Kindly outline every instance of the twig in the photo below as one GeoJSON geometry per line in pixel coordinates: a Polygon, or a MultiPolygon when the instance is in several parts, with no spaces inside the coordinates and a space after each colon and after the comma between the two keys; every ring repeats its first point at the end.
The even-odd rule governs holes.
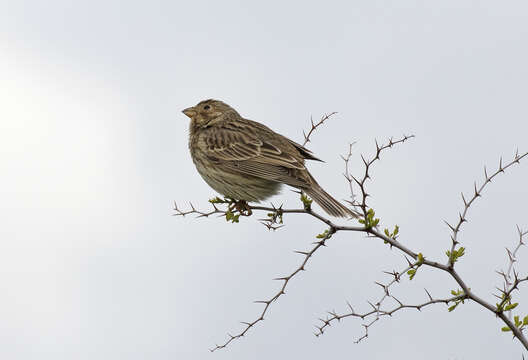
{"type": "MultiPolygon", "coordinates": [[[[362,179],[355,178],[348,170],[348,160],[351,156],[351,151],[352,147],[350,145],[348,154],[346,157],[342,157],[345,162],[345,177],[348,182],[351,189],[352,189],[352,182],[354,182],[359,186],[361,193],[362,201],[358,206],[362,209],[364,217],[366,218],[368,210],[367,199],[370,195],[366,190],[366,182],[371,178],[369,172],[373,164],[378,160],[380,160],[380,156],[383,151],[392,147],[397,144],[403,143],[409,139],[416,137],[413,135],[404,135],[403,137],[395,141],[391,137],[388,142],[388,143],[380,146],[377,141],[375,142],[376,146],[376,150],[375,155],[372,159],[368,160],[361,155],[364,165],[365,169],[362,179]]],[[[353,191],[351,191],[351,196],[354,197],[353,191]]]]}
{"type": "Polygon", "coordinates": [[[356,340],[356,344],[368,336],[368,329],[382,317],[380,316],[389,315],[404,308],[419,308],[438,302],[446,302],[443,300],[433,300],[426,289],[426,292],[429,296],[430,300],[429,302],[421,305],[403,305],[397,298],[390,294],[390,289],[395,283],[399,283],[402,275],[405,275],[409,270],[414,269],[420,266],[420,262],[417,261],[410,264],[400,271],[386,272],[385,273],[392,276],[392,280],[385,284],[377,282],[375,284],[379,286],[383,289],[383,293],[380,299],[374,304],[370,303],[373,309],[371,311],[361,314],[354,311],[352,307],[349,305],[350,312],[342,314],[338,314],[334,311],[327,313],[331,315],[325,319],[319,319],[324,323],[320,326],[316,326],[319,332],[314,334],[318,337],[323,334],[326,327],[330,326],[332,322],[336,320],[339,321],[343,318],[350,317],[359,317],[364,320],[369,317],[374,315],[373,319],[369,322],[363,325],[365,331],[364,335],[356,340]],[[383,303],[388,299],[393,299],[401,305],[393,310],[387,311],[382,309],[383,303]]]}
{"type": "Polygon", "coordinates": [[[298,267],[291,273],[289,275],[273,279],[273,280],[284,281],[279,291],[270,298],[266,300],[255,301],[255,302],[264,304],[264,308],[258,317],[251,322],[241,322],[245,325],[242,331],[235,335],[228,334],[229,337],[227,341],[220,345],[216,345],[213,349],[210,349],[211,352],[224,348],[230,344],[234,340],[243,337],[247,331],[258,323],[264,320],[264,317],[272,303],[276,301],[281,296],[285,294],[285,290],[290,280],[302,271],[304,271],[306,265],[313,254],[320,248],[326,245],[326,241],[335,233],[335,229],[331,227],[319,241],[314,242],[315,246],[309,251],[296,251],[294,252],[304,256],[304,258],[299,267],[298,267]]]}
{"type": "MultiPolygon", "coordinates": [[[[469,201],[468,202],[462,192],[461,195],[464,205],[462,213],[459,213],[459,218],[455,226],[450,225],[446,220],[445,222],[452,231],[451,240],[452,240],[452,244],[450,253],[453,254],[456,246],[459,243],[457,238],[461,227],[464,222],[468,222],[466,216],[469,209],[476,199],[481,196],[482,193],[485,188],[498,174],[503,173],[508,168],[514,164],[519,163],[521,159],[527,156],[528,152],[520,156],[516,150],[513,160],[504,166],[502,162],[502,156],[500,159],[498,168],[492,175],[488,175],[486,167],[484,167],[484,181],[480,187],[476,187],[478,183],[474,182],[474,191],[469,201]]],[[[455,259],[451,255],[448,260],[448,266],[453,267],[455,259]]]]}
{"type": "Polygon", "coordinates": [[[327,120],[334,115],[338,113],[337,112],[333,112],[328,114],[323,115],[321,119],[316,123],[314,123],[313,118],[310,119],[311,125],[311,127],[307,134],[303,129],[304,143],[301,145],[306,146],[307,143],[311,141],[310,138],[313,132],[327,120]]]}
{"type": "MultiPolygon", "coordinates": [[[[518,238],[518,242],[514,250],[512,251],[507,248],[506,247],[506,251],[508,256],[508,267],[506,272],[502,271],[497,271],[498,274],[502,276],[504,280],[502,289],[498,289],[501,295],[494,295],[501,300],[500,301],[497,307],[501,309],[507,305],[511,304],[512,294],[514,290],[518,289],[518,285],[522,282],[526,281],[526,278],[520,279],[518,273],[515,271],[514,264],[517,260],[517,254],[521,246],[525,245],[524,238],[528,233],[528,231],[524,231],[517,225],[518,238]]],[[[511,321],[512,318],[512,311],[508,311],[508,316],[511,321]]]]}

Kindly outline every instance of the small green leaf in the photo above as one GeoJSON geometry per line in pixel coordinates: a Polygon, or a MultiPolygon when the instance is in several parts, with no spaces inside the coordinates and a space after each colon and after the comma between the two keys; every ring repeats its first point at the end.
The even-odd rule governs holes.
{"type": "Polygon", "coordinates": [[[311,208],[311,203],[312,205],[313,200],[308,197],[308,196],[303,193],[301,193],[301,200],[303,203],[305,209],[308,210],[311,208]]]}
{"type": "Polygon", "coordinates": [[[409,280],[412,280],[414,277],[416,273],[416,270],[412,269],[411,269],[407,271],[407,273],[409,276],[409,280]]]}
{"type": "Polygon", "coordinates": [[[455,305],[450,306],[448,309],[449,312],[451,312],[456,308],[458,304],[453,304],[455,305]]]}
{"type": "Polygon", "coordinates": [[[518,303],[513,303],[515,304],[510,304],[505,307],[504,310],[506,311],[511,310],[518,306],[518,303]]]}
{"type": "Polygon", "coordinates": [[[388,229],[386,228],[384,229],[384,233],[387,237],[391,237],[391,236],[388,229]]]}
{"type": "Polygon", "coordinates": [[[395,225],[395,228],[393,232],[393,236],[396,236],[399,232],[399,226],[397,225],[395,225]]]}
{"type": "MultiPolygon", "coordinates": [[[[458,296],[463,294],[463,291],[460,289],[456,289],[458,290],[451,290],[451,294],[455,296],[458,296]]],[[[458,301],[460,301],[459,299],[458,301]]]]}
{"type": "Polygon", "coordinates": [[[233,223],[238,223],[239,221],[240,214],[235,214],[229,210],[225,213],[226,221],[231,221],[233,223]]]}
{"type": "Polygon", "coordinates": [[[329,231],[328,229],[326,230],[322,233],[317,235],[316,238],[320,239],[327,238],[328,236],[329,231]]]}
{"type": "Polygon", "coordinates": [[[528,325],[528,315],[524,317],[523,320],[523,325],[528,325]]]}
{"type": "Polygon", "coordinates": [[[507,326],[504,327],[503,328],[502,326],[501,331],[506,332],[508,332],[512,330],[507,326]]]}
{"type": "Polygon", "coordinates": [[[514,315],[514,320],[515,326],[519,327],[522,323],[519,319],[519,317],[517,314],[515,317],[514,315]]]}

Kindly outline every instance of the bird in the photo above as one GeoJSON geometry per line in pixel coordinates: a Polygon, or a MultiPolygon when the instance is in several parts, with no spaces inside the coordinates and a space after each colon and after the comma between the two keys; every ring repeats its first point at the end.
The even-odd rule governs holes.
{"type": "Polygon", "coordinates": [[[283,184],[293,187],[303,192],[315,201],[328,214],[336,217],[353,218],[360,217],[357,212],[345,206],[335,199],[320,186],[305,166],[305,160],[321,161],[309,150],[302,145],[272,130],[261,123],[244,118],[232,107],[220,100],[208,99],[181,111],[190,118],[189,135],[189,148],[192,159],[199,174],[211,188],[228,198],[245,202],[260,202],[278,194],[283,184]]]}

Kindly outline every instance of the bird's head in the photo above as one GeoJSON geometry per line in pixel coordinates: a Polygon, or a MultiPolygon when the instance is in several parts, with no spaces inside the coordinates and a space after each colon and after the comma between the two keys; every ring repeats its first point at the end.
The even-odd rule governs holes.
{"type": "Polygon", "coordinates": [[[182,112],[191,119],[192,124],[197,127],[202,127],[208,124],[213,120],[217,119],[222,118],[223,115],[236,111],[228,105],[220,100],[209,99],[202,101],[193,107],[185,108],[182,112]]]}

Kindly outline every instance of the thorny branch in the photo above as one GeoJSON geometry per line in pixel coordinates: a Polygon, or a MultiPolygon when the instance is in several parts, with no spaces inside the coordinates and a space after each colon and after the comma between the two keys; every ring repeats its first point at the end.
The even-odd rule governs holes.
{"type": "MultiPolygon", "coordinates": [[[[497,307],[506,311],[509,311],[509,319],[512,320],[512,312],[506,309],[508,306],[512,306],[511,300],[513,291],[518,289],[518,285],[523,282],[528,280],[528,277],[520,278],[513,265],[517,262],[517,254],[521,246],[525,245],[524,237],[528,235],[528,231],[523,231],[517,225],[518,239],[518,243],[513,251],[507,248],[506,249],[508,257],[508,267],[506,272],[502,271],[497,271],[497,273],[503,277],[503,289],[497,288],[497,289],[501,295],[494,294],[500,301],[497,305],[497,307]]],[[[516,306],[515,304],[512,309],[516,306]]]]}
{"type": "Polygon", "coordinates": [[[356,203],[356,197],[354,193],[353,184],[351,180],[352,180],[350,173],[350,161],[352,157],[352,147],[357,143],[355,142],[349,144],[349,150],[347,155],[345,156],[341,156],[344,162],[345,166],[345,171],[343,175],[344,175],[347,180],[349,184],[349,185],[350,196],[351,200],[346,202],[350,203],[348,204],[355,205],[356,203]]]}
{"type": "MultiPolygon", "coordinates": [[[[525,324],[516,317],[511,320],[511,311],[517,304],[511,302],[512,293],[523,282],[528,281],[528,277],[520,277],[514,267],[518,250],[524,243],[524,238],[528,233],[518,228],[519,241],[514,251],[506,250],[509,258],[508,270],[499,272],[504,280],[503,289],[498,289],[501,295],[496,295],[501,300],[495,305],[483,299],[472,291],[455,269],[455,262],[464,255],[464,247],[456,248],[459,243],[458,238],[462,224],[467,221],[468,210],[481,195],[486,186],[499,174],[528,156],[528,152],[523,154],[515,153],[513,160],[504,165],[501,157],[497,170],[490,175],[484,170],[484,182],[479,186],[474,182],[474,191],[468,201],[462,193],[464,207],[455,226],[446,223],[451,230],[451,250],[446,252],[448,256],[447,264],[425,258],[422,254],[409,249],[398,240],[398,226],[392,232],[387,229],[383,232],[379,230],[379,218],[375,218],[375,214],[368,204],[367,180],[371,179],[370,173],[372,165],[379,159],[383,151],[414,137],[410,135],[396,140],[391,139],[385,144],[379,145],[376,141],[376,150],[374,156],[369,160],[362,156],[365,171],[361,177],[354,177],[349,170],[349,162],[352,156],[352,143],[348,155],[343,157],[345,164],[345,177],[349,184],[351,192],[350,205],[359,207],[363,214],[360,226],[348,226],[336,224],[326,217],[312,210],[309,199],[303,198],[304,208],[294,209],[285,209],[281,207],[249,206],[249,215],[253,211],[267,211],[267,218],[259,219],[268,229],[275,230],[282,226],[283,215],[291,213],[306,214],[326,224],[328,228],[325,232],[317,236],[318,240],[309,251],[295,251],[302,255],[303,259],[298,267],[288,275],[275,279],[283,282],[279,290],[266,300],[255,301],[264,305],[263,309],[255,320],[243,323],[243,329],[235,335],[228,334],[228,338],[223,344],[215,346],[211,351],[215,351],[226,347],[234,340],[243,337],[253,326],[262,321],[272,303],[284,294],[288,283],[303,270],[312,256],[338,231],[349,231],[366,233],[368,237],[380,239],[391,247],[397,249],[413,260],[406,258],[407,266],[400,272],[385,272],[393,277],[385,284],[376,282],[383,290],[383,294],[375,304],[369,303],[372,309],[363,313],[356,312],[348,302],[349,312],[339,314],[334,311],[329,311],[327,317],[319,319],[323,324],[317,327],[316,336],[322,335],[327,327],[333,322],[350,317],[355,317],[367,321],[363,325],[365,334],[356,340],[356,343],[368,337],[369,328],[383,317],[389,316],[403,309],[420,309],[437,303],[451,304],[449,311],[453,310],[466,300],[472,300],[493,313],[505,323],[504,331],[510,331],[528,350],[528,341],[523,332],[524,328],[528,326],[528,315],[525,324]],[[419,304],[405,304],[390,293],[390,289],[402,280],[402,275],[408,274],[411,279],[421,266],[428,266],[448,273],[461,289],[451,291],[452,297],[444,298],[433,298],[425,288],[428,300],[419,304]],[[354,186],[359,186],[361,201],[356,201],[353,190],[354,186]],[[389,299],[398,305],[388,309],[382,305],[389,299]]],[[[182,216],[193,214],[199,217],[208,217],[215,214],[236,223],[240,215],[249,216],[233,207],[234,199],[211,199],[212,209],[208,211],[197,210],[191,203],[191,210],[180,210],[175,203],[175,215],[182,216]],[[229,205],[225,210],[216,205],[229,205]]],[[[311,122],[311,128],[308,133],[303,133],[306,145],[314,131],[335,113],[331,113],[322,117],[318,123],[311,122]]]]}
{"type": "MultiPolygon", "coordinates": [[[[507,302],[510,306],[511,293],[521,282],[528,281],[528,278],[519,278],[514,270],[514,279],[509,288],[505,288],[505,290],[500,290],[503,294],[502,298],[502,303],[495,306],[479,297],[468,287],[454,268],[454,264],[458,258],[463,255],[463,250],[454,255],[454,248],[448,252],[449,260],[447,266],[438,262],[434,262],[424,258],[422,264],[423,265],[435,268],[449,273],[462,289],[461,291],[457,291],[455,296],[452,301],[459,299],[467,299],[472,300],[494,313],[501,319],[519,340],[527,350],[528,348],[528,342],[522,331],[511,319],[506,316],[504,312],[510,310],[505,306],[507,302]]],[[[466,215],[469,208],[477,197],[481,196],[482,191],[486,185],[497,175],[515,163],[519,163],[521,159],[528,156],[528,152],[521,155],[516,152],[512,161],[505,165],[500,161],[497,171],[489,177],[485,171],[485,177],[484,184],[476,190],[474,195],[469,202],[463,199],[465,208],[463,214],[459,215],[461,220],[456,227],[449,226],[454,233],[452,240],[459,233],[461,224],[466,221],[466,215]]],[[[366,315],[362,319],[375,314],[374,319],[367,323],[363,324],[365,334],[356,341],[360,341],[368,336],[368,331],[369,327],[379,320],[384,313],[382,309],[381,304],[384,300],[392,297],[388,294],[388,288],[395,283],[399,281],[400,273],[395,273],[395,279],[390,283],[386,285],[381,285],[384,289],[384,294],[380,301],[373,306],[373,310],[369,313],[359,315],[366,315]]],[[[384,241],[397,248],[417,261],[421,254],[417,254],[408,249],[404,248],[399,242],[394,243],[390,242],[387,235],[379,233],[377,230],[366,228],[365,232],[384,241]]],[[[361,207],[365,213],[367,208],[365,199],[368,195],[364,186],[365,180],[369,178],[368,171],[371,161],[367,161],[363,159],[366,169],[365,174],[360,181],[349,175],[350,181],[355,181],[360,187],[362,199],[361,207]]],[[[317,327],[319,331],[316,335],[321,335],[324,331],[333,321],[352,316],[358,317],[356,312],[352,311],[344,314],[339,314],[332,312],[331,316],[323,320],[323,324],[317,327]]],[[[515,261],[515,255],[518,249],[523,243],[523,238],[528,232],[523,232],[519,230],[519,244],[515,250],[511,253],[513,261],[515,261]]],[[[428,293],[431,303],[444,302],[438,299],[432,299],[428,293]]],[[[451,310],[459,304],[455,302],[455,306],[451,310]]],[[[377,149],[381,148],[377,144],[377,149]]],[[[413,264],[409,262],[409,267],[413,264]]]]}
{"type": "Polygon", "coordinates": [[[416,308],[419,310],[423,307],[438,302],[442,302],[442,300],[433,300],[426,289],[425,291],[429,296],[430,302],[419,305],[404,305],[403,303],[390,293],[391,286],[401,281],[401,276],[421,265],[419,261],[412,263],[410,263],[406,257],[408,264],[406,268],[399,272],[395,271],[390,272],[386,271],[384,272],[391,276],[392,280],[385,284],[377,282],[375,283],[383,289],[383,293],[380,299],[374,304],[372,302],[368,302],[372,309],[371,311],[363,313],[357,313],[347,301],[347,304],[350,312],[343,314],[339,314],[334,311],[329,311],[326,319],[320,318],[322,325],[316,326],[317,332],[313,334],[318,337],[324,333],[326,327],[330,326],[334,320],[340,321],[342,319],[348,317],[357,317],[363,320],[373,317],[368,323],[363,324],[364,330],[364,334],[354,342],[358,343],[365,338],[368,337],[368,329],[384,315],[391,315],[395,312],[405,308],[416,308]],[[392,299],[397,302],[400,306],[388,311],[382,309],[382,305],[386,299],[392,299]]]}
{"type": "MultiPolygon", "coordinates": [[[[481,197],[481,195],[486,186],[498,175],[503,172],[511,166],[517,163],[528,154],[519,155],[517,150],[513,160],[504,166],[502,156],[500,159],[498,169],[490,175],[488,175],[486,166],[484,169],[484,180],[481,186],[478,188],[476,180],[474,183],[474,190],[469,201],[467,201],[463,193],[460,194],[464,205],[463,211],[459,214],[457,223],[454,227],[446,221],[445,222],[452,232],[451,238],[452,244],[450,253],[453,254],[457,244],[459,244],[458,237],[462,224],[467,221],[467,213],[470,207],[478,197],[481,197]]],[[[448,266],[453,268],[455,259],[453,256],[449,256],[448,262],[448,266]]]]}
{"type": "Polygon", "coordinates": [[[434,299],[427,293],[429,297],[429,300],[425,302],[417,304],[405,304],[395,297],[391,295],[386,297],[393,299],[398,305],[388,310],[383,310],[380,303],[373,304],[369,302],[372,310],[364,313],[359,313],[355,312],[352,306],[348,303],[348,305],[350,312],[341,315],[333,311],[328,311],[328,317],[324,319],[322,318],[318,319],[324,324],[320,326],[316,326],[318,332],[314,335],[318,337],[323,334],[326,327],[331,325],[334,320],[340,321],[342,319],[349,317],[355,317],[364,320],[373,317],[368,323],[363,323],[364,334],[353,342],[358,343],[369,336],[368,329],[382,317],[385,316],[391,316],[398,311],[405,309],[415,309],[419,311],[423,308],[434,304],[443,303],[447,305],[452,302],[463,301],[466,297],[464,294],[440,299],[434,299]]]}
{"type": "Polygon", "coordinates": [[[265,305],[259,317],[251,322],[241,322],[244,326],[243,330],[239,333],[235,335],[228,334],[228,340],[221,345],[217,345],[210,351],[213,351],[224,348],[229,345],[230,342],[245,335],[246,332],[257,323],[264,320],[264,316],[273,302],[277,300],[280,296],[285,294],[285,290],[290,280],[299,273],[305,270],[305,267],[312,255],[320,248],[325,245],[326,240],[330,239],[330,238],[333,233],[328,232],[321,236],[319,241],[314,242],[315,246],[309,251],[295,251],[295,252],[304,256],[304,258],[300,265],[291,273],[289,275],[273,279],[274,280],[283,281],[281,288],[270,299],[255,301],[255,303],[260,303],[265,305]]]}
{"type": "MultiPolygon", "coordinates": [[[[363,176],[359,179],[353,176],[349,171],[349,160],[352,155],[352,146],[350,144],[348,156],[342,157],[345,163],[345,173],[344,175],[349,184],[351,190],[353,187],[353,181],[359,186],[362,196],[362,200],[359,206],[362,209],[364,217],[367,218],[368,207],[367,204],[367,199],[370,195],[366,190],[366,184],[367,180],[371,179],[370,174],[370,170],[373,164],[378,160],[380,160],[381,153],[385,150],[391,148],[395,145],[402,143],[414,137],[414,135],[404,135],[401,139],[395,140],[391,137],[387,144],[380,146],[377,141],[375,142],[376,146],[376,151],[375,156],[371,159],[367,161],[363,155],[361,155],[362,162],[363,160],[365,170],[363,176]]],[[[351,197],[354,197],[353,191],[352,193],[351,197]]]]}
{"type": "Polygon", "coordinates": [[[303,129],[304,143],[301,145],[306,146],[307,143],[311,141],[310,138],[313,133],[319,126],[323,125],[325,121],[332,117],[333,115],[337,114],[337,112],[333,112],[323,116],[317,123],[314,123],[313,118],[310,119],[311,125],[311,127],[307,134],[303,129]]]}

